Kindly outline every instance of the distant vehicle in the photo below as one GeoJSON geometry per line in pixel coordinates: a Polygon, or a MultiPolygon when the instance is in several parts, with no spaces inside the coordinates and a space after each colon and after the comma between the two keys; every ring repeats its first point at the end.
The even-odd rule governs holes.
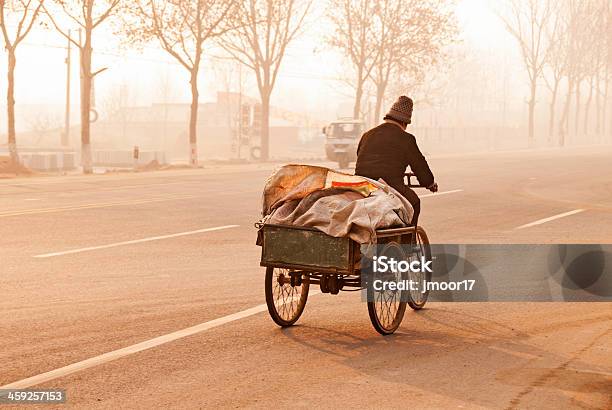
{"type": "Polygon", "coordinates": [[[356,161],[357,157],[357,148],[360,138],[365,130],[365,124],[362,120],[356,119],[341,119],[332,122],[327,126],[322,129],[326,140],[325,142],[326,156],[328,160],[338,162],[339,168],[343,169],[348,167],[350,162],[356,161]]]}

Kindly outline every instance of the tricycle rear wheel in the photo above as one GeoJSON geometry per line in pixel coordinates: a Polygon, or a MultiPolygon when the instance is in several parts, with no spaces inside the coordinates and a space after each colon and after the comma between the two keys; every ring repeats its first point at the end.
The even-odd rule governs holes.
{"type": "Polygon", "coordinates": [[[309,290],[309,277],[301,273],[295,272],[282,268],[266,267],[265,285],[266,303],[271,317],[275,323],[282,327],[287,327],[293,325],[300,317],[305,307],[307,301],[309,290]]]}

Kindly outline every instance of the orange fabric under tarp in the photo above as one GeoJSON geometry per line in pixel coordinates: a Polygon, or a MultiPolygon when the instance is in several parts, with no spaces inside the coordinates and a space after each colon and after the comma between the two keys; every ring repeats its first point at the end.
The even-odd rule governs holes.
{"type": "Polygon", "coordinates": [[[365,197],[381,187],[375,185],[372,181],[364,177],[337,172],[324,167],[294,164],[290,164],[282,167],[272,174],[266,183],[263,194],[262,215],[267,215],[279,205],[289,200],[300,199],[315,191],[332,188],[337,188],[355,191],[365,197]]]}
{"type": "Polygon", "coordinates": [[[366,178],[354,175],[350,175],[329,170],[327,176],[325,188],[335,188],[351,190],[360,194],[364,197],[367,197],[376,190],[380,188],[375,185],[366,178]]]}

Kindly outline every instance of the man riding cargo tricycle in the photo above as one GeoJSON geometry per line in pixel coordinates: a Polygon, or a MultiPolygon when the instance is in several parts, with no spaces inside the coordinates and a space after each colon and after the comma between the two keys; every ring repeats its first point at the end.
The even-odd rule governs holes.
{"type": "Polygon", "coordinates": [[[427,163],[417,147],[413,136],[403,131],[410,120],[413,102],[406,97],[400,97],[385,118],[385,122],[364,134],[360,142],[357,163],[357,174],[362,170],[369,175],[348,175],[325,168],[303,165],[287,165],[272,175],[266,184],[263,200],[263,218],[258,224],[258,244],[262,246],[261,265],[266,267],[265,284],[266,303],[271,317],[280,327],[292,326],[304,311],[311,285],[319,285],[322,293],[337,294],[341,291],[363,290],[372,326],[383,335],[392,334],[399,326],[403,318],[407,304],[417,311],[425,305],[429,293],[425,285],[431,280],[431,270],[386,270],[383,275],[376,270],[376,258],[384,257],[410,265],[431,261],[431,252],[428,238],[423,228],[417,225],[419,206],[418,198],[410,188],[427,188],[435,193],[438,189],[427,163]],[[417,288],[407,288],[376,286],[380,283],[419,283],[417,288]],[[393,148],[386,159],[381,157],[381,142],[393,148]],[[372,167],[380,161],[379,173],[372,167]],[[408,166],[416,172],[404,173],[408,166]],[[412,177],[418,178],[419,184],[413,184],[412,177]]]}

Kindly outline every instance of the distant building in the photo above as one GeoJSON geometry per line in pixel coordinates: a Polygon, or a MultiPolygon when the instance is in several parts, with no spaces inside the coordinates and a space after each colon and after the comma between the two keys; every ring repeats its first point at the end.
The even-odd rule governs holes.
{"type": "MultiPolygon", "coordinates": [[[[92,124],[92,146],[101,149],[128,149],[138,144],[143,150],[165,150],[171,158],[182,159],[187,157],[190,104],[163,104],[157,103],[150,106],[121,108],[111,115],[100,114],[100,120],[92,124]]],[[[227,159],[238,158],[238,136],[241,104],[254,105],[258,103],[257,99],[235,93],[218,92],[216,102],[200,103],[198,114],[198,150],[201,159],[227,159]]],[[[324,123],[310,118],[306,115],[271,106],[270,115],[270,158],[311,158],[323,156],[323,142],[319,134],[324,123]]],[[[240,158],[246,158],[251,147],[259,144],[258,137],[247,137],[245,129],[240,158]]]]}

